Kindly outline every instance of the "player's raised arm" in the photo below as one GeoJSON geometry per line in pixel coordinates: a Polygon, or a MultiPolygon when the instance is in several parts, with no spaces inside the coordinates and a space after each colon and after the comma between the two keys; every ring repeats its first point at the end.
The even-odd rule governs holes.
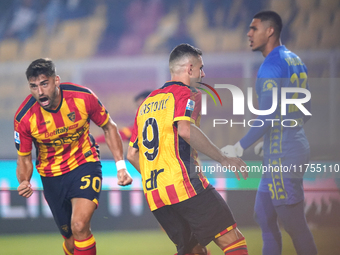
{"type": "MultiPolygon", "coordinates": [[[[206,155],[212,159],[217,161],[224,166],[234,166],[240,170],[245,170],[246,164],[242,159],[235,157],[229,157],[225,156],[217,146],[211,142],[211,140],[196,126],[190,122],[185,120],[180,120],[182,121],[178,121],[178,134],[189,144],[195,149],[206,155]]],[[[244,179],[247,179],[248,175],[247,171],[242,171],[241,173],[244,179]]],[[[240,180],[238,172],[235,172],[237,179],[240,180]]]]}
{"type": "Polygon", "coordinates": [[[104,132],[105,138],[105,140],[116,162],[117,169],[118,185],[124,186],[129,185],[132,183],[132,179],[129,173],[126,168],[125,161],[124,163],[123,151],[122,140],[118,132],[118,130],[117,126],[110,117],[109,120],[102,128],[104,132]]]}
{"type": "Polygon", "coordinates": [[[33,170],[32,156],[31,157],[31,154],[24,156],[18,155],[16,172],[19,185],[17,189],[19,195],[28,198],[33,194],[33,191],[31,187],[30,180],[32,176],[33,170]]]}

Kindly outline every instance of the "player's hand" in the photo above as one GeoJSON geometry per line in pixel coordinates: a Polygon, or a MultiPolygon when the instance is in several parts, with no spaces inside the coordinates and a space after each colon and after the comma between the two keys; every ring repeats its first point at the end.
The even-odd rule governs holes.
{"type": "Polygon", "coordinates": [[[131,184],[133,180],[130,175],[128,171],[126,169],[123,169],[119,170],[117,174],[118,180],[117,184],[121,186],[126,186],[131,184]]]}
{"type": "Polygon", "coordinates": [[[254,148],[254,150],[255,154],[261,157],[263,157],[264,153],[263,148],[263,143],[264,145],[263,141],[259,142],[254,148]]]}
{"type": "Polygon", "coordinates": [[[246,170],[246,164],[241,158],[235,157],[228,157],[226,156],[221,163],[222,165],[231,170],[235,173],[237,179],[240,180],[240,177],[238,171],[240,171],[243,178],[245,181],[248,177],[248,173],[246,170]]]}
{"type": "Polygon", "coordinates": [[[25,180],[21,182],[17,189],[19,195],[25,197],[25,198],[29,198],[33,193],[33,190],[30,183],[28,182],[30,181],[25,180]]]}

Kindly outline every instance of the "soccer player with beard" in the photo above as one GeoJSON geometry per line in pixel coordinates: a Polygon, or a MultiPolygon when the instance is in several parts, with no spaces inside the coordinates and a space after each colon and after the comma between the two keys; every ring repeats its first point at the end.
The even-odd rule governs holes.
{"type": "Polygon", "coordinates": [[[101,187],[102,174],[99,153],[99,148],[89,132],[90,120],[103,129],[106,141],[116,162],[117,168],[118,185],[124,186],[131,184],[132,180],[126,168],[123,156],[122,142],[117,130],[117,126],[112,120],[105,108],[93,92],[85,87],[70,83],[61,83],[60,78],[56,73],[54,63],[49,59],[37,59],[30,64],[26,71],[26,75],[31,93],[24,101],[16,112],[14,120],[14,130],[15,144],[18,152],[17,169],[17,176],[19,183],[17,190],[20,195],[26,198],[30,197],[33,192],[30,182],[33,170],[32,157],[32,142],[35,146],[37,155],[36,167],[41,177],[44,190],[44,194],[60,232],[64,238],[63,248],[66,255],[72,254],[79,255],[96,255],[96,243],[90,228],[90,220],[98,204],[101,187]]]}
{"type": "MultiPolygon", "coordinates": [[[[127,158],[142,175],[143,189],[151,211],[176,246],[178,255],[191,254],[207,254],[206,245],[213,241],[228,255],[248,255],[245,239],[237,228],[235,220],[227,204],[206,178],[200,172],[196,171],[197,161],[197,150],[217,161],[226,167],[229,165],[238,169],[246,166],[242,159],[226,157],[205,135],[199,128],[200,116],[200,96],[196,90],[204,76],[202,51],[187,44],[181,44],[174,48],[170,54],[169,65],[171,76],[171,81],[166,82],[161,88],[154,91],[148,96],[139,108],[137,112],[127,158]]],[[[247,179],[247,172],[242,172],[243,179],[247,179]]],[[[239,180],[238,171],[236,175],[239,180]]]]}

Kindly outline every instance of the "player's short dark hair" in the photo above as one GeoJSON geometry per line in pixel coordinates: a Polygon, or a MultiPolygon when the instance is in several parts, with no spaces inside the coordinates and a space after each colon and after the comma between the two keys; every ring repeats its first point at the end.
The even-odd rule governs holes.
{"type": "Polygon", "coordinates": [[[192,56],[197,57],[202,56],[202,52],[201,50],[190,45],[185,43],[177,46],[171,51],[169,59],[169,63],[173,62],[174,60],[182,58],[184,56],[192,56]]]}
{"type": "Polygon", "coordinates": [[[282,20],[279,14],[273,11],[262,11],[258,13],[252,18],[256,19],[260,19],[262,23],[262,21],[270,21],[271,24],[274,28],[275,33],[279,36],[280,36],[282,30],[283,24],[282,25],[282,20]]]}
{"type": "Polygon", "coordinates": [[[149,90],[145,90],[147,91],[143,91],[138,94],[134,97],[134,101],[136,102],[140,99],[144,99],[153,91],[149,90]]]}
{"type": "Polygon", "coordinates": [[[54,64],[51,59],[45,58],[39,58],[41,59],[34,60],[29,66],[26,71],[26,77],[28,81],[31,77],[37,77],[42,74],[43,74],[47,77],[51,77],[56,75],[56,69],[54,64]]]}

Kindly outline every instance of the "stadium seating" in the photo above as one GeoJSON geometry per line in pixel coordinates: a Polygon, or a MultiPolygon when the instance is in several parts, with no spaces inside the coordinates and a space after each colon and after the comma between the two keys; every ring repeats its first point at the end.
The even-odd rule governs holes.
{"type": "Polygon", "coordinates": [[[331,17],[330,12],[324,9],[318,9],[310,12],[309,17],[307,29],[312,30],[319,31],[317,30],[328,28],[330,25],[331,21],[331,17]]]}
{"type": "Polygon", "coordinates": [[[333,10],[338,10],[339,8],[340,1],[338,0],[320,0],[320,8],[323,9],[324,9],[330,12],[335,11],[333,10]]]}
{"type": "Polygon", "coordinates": [[[271,7],[270,9],[278,13],[281,17],[284,24],[287,24],[291,16],[292,11],[293,11],[291,7],[292,7],[292,3],[293,2],[285,0],[287,1],[271,1],[271,7]]]}
{"type": "MultiPolygon", "coordinates": [[[[193,2],[193,10],[184,15],[181,5],[171,4],[167,11],[163,12],[160,4],[154,6],[154,10],[149,12],[150,17],[143,18],[143,24],[129,23],[125,32],[117,40],[116,49],[107,54],[155,54],[168,52],[173,43],[179,41],[183,35],[183,40],[190,40],[205,52],[241,51],[248,49],[246,35],[253,11],[249,9],[242,0],[238,1],[234,0],[228,8],[228,13],[222,8],[206,10],[203,0],[193,2]],[[213,22],[207,17],[213,17],[213,22]]],[[[20,44],[16,39],[6,38],[0,42],[0,62],[20,60],[29,60],[39,57],[48,56],[54,59],[74,58],[78,59],[95,57],[107,25],[106,14],[106,3],[102,2],[97,7],[95,12],[89,16],[73,19],[61,20],[53,34],[48,33],[45,24],[39,23],[33,36],[20,44]]],[[[340,0],[289,0],[285,1],[277,0],[257,0],[281,15],[285,26],[284,29],[287,35],[283,38],[286,45],[292,46],[294,50],[323,49],[339,49],[340,45],[337,31],[340,26],[340,0]]],[[[125,4],[121,11],[129,18],[128,9],[125,4]]],[[[112,42],[103,40],[109,45],[112,42]]]]}
{"type": "Polygon", "coordinates": [[[332,27],[332,29],[323,30],[322,33],[320,44],[320,48],[327,49],[332,49],[339,48],[340,42],[340,36],[338,33],[338,31],[339,27],[332,27]]]}
{"type": "Polygon", "coordinates": [[[52,35],[47,33],[46,28],[44,24],[39,24],[34,35],[21,44],[14,39],[9,39],[3,40],[0,44],[0,62],[15,60],[30,60],[41,57],[49,57],[53,59],[78,58],[84,58],[94,56],[99,39],[105,27],[105,6],[99,5],[93,15],[89,17],[84,17],[77,19],[71,19],[60,22],[56,30],[52,35]]]}
{"type": "Polygon", "coordinates": [[[223,34],[222,49],[220,50],[225,51],[235,51],[245,49],[247,46],[248,48],[248,41],[246,35],[242,29],[238,29],[240,30],[231,31],[227,31],[223,34]]]}
{"type": "Polygon", "coordinates": [[[19,46],[19,42],[13,39],[7,39],[3,41],[2,40],[0,47],[0,61],[11,61],[16,60],[18,56],[19,46]]]}
{"type": "MultiPolygon", "coordinates": [[[[296,4],[299,9],[307,11],[310,10],[314,9],[316,6],[317,0],[295,0],[296,4]]],[[[271,0],[274,1],[276,0],[271,0]]]]}
{"type": "Polygon", "coordinates": [[[293,19],[290,26],[290,30],[292,34],[296,34],[300,29],[305,27],[307,26],[307,22],[308,20],[309,14],[307,11],[303,10],[299,10],[293,19]]]}
{"type": "Polygon", "coordinates": [[[27,60],[27,61],[31,60],[40,56],[42,57],[46,56],[46,48],[45,39],[46,37],[45,32],[46,32],[44,27],[40,26],[37,30],[36,34],[32,37],[26,40],[24,44],[23,46],[22,44],[22,54],[20,58],[23,60],[27,60]]]}
{"type": "Polygon", "coordinates": [[[315,32],[317,31],[313,29],[308,30],[308,29],[304,30],[300,30],[297,34],[294,46],[296,48],[304,49],[308,50],[312,49],[316,49],[318,44],[319,38],[319,33],[315,32]]]}

